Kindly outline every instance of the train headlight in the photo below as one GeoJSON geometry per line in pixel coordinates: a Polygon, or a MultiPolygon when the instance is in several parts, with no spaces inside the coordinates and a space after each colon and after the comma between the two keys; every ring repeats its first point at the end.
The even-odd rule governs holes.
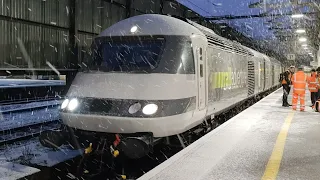
{"type": "Polygon", "coordinates": [[[69,103],[69,99],[65,99],[61,105],[61,109],[65,109],[68,105],[69,103]]]}
{"type": "Polygon", "coordinates": [[[141,109],[141,104],[140,103],[136,103],[130,106],[128,111],[129,111],[130,114],[133,114],[137,112],[141,109]]]}
{"type": "Polygon", "coordinates": [[[77,99],[75,98],[71,100],[70,101],[68,105],[68,110],[72,111],[78,107],[79,103],[77,99]]]}
{"type": "Polygon", "coordinates": [[[158,111],[158,106],[155,104],[149,104],[145,106],[144,107],[142,111],[143,113],[147,115],[151,115],[155,113],[156,113],[157,109],[158,111]]]}

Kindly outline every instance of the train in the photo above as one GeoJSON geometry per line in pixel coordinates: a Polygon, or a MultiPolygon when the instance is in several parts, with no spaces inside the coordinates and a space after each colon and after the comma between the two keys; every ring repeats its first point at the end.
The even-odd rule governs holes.
{"type": "Polygon", "coordinates": [[[185,18],[156,14],[145,14],[128,18],[116,23],[103,31],[93,40],[88,58],[85,62],[81,72],[78,72],[62,104],[60,113],[63,124],[75,134],[81,134],[81,139],[94,143],[93,136],[97,139],[119,135],[121,142],[117,148],[131,158],[139,158],[148,154],[151,147],[161,139],[166,139],[170,137],[177,137],[181,140],[180,135],[204,124],[209,124],[217,115],[235,106],[240,102],[258,95],[275,87],[279,86],[279,75],[284,69],[278,60],[244,46],[237,42],[229,40],[218,35],[212,30],[185,18]]]}

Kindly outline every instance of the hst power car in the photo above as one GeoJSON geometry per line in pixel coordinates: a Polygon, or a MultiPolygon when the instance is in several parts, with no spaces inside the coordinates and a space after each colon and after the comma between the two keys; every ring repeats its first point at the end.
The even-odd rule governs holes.
{"type": "MultiPolygon", "coordinates": [[[[80,132],[88,138],[95,136],[107,136],[111,134],[121,134],[123,145],[122,149],[128,156],[132,150],[136,155],[139,148],[151,145],[158,139],[181,134],[199,125],[240,102],[278,85],[278,78],[282,68],[280,63],[276,60],[242,45],[219,36],[209,29],[187,19],[183,19],[157,14],[147,14],[133,17],[120,21],[102,32],[93,42],[85,70],[77,74],[67,94],[67,98],[62,104],[61,117],[64,124],[76,132],[80,132]]],[[[137,157],[144,156],[138,153],[137,157]]]]}

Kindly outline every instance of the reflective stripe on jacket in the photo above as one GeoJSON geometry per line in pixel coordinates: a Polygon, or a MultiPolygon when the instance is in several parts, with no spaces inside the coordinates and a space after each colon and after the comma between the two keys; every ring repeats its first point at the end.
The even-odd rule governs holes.
{"type": "Polygon", "coordinates": [[[306,82],[307,78],[306,74],[302,71],[298,71],[298,72],[294,74],[292,80],[293,78],[293,83],[292,81],[293,87],[293,93],[300,94],[305,94],[306,86],[306,82]]]}

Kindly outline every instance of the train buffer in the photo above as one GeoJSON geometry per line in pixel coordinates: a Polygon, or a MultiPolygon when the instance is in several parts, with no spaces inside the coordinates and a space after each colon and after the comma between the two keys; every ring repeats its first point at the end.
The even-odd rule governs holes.
{"type": "MultiPolygon", "coordinates": [[[[277,180],[286,179],[319,179],[320,175],[320,114],[313,111],[310,106],[310,93],[306,94],[306,112],[294,111],[289,107],[282,107],[282,88],[279,89],[220,126],[198,140],[139,178],[141,180],[147,180],[164,179],[168,180],[221,179],[260,179],[264,180],[269,179],[277,180]]],[[[289,102],[291,102],[291,96],[289,96],[289,102]]]]}

